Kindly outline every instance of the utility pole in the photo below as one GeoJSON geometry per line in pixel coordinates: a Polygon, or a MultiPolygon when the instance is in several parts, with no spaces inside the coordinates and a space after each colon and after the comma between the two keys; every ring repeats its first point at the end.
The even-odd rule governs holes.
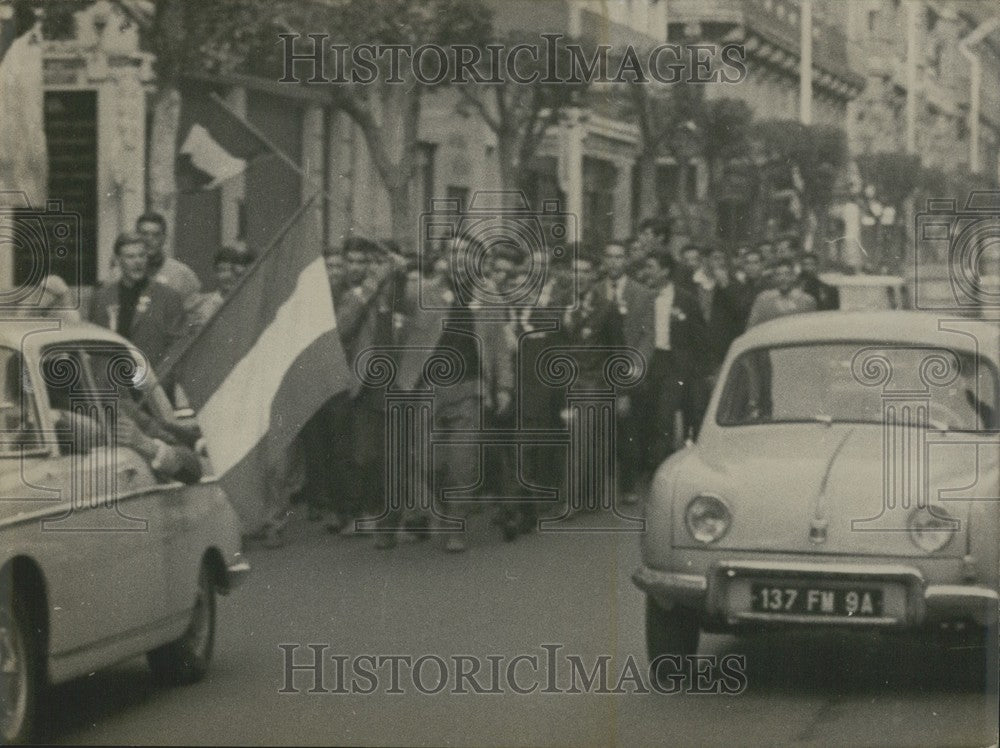
{"type": "Polygon", "coordinates": [[[919,19],[918,12],[921,7],[916,0],[909,0],[906,4],[906,94],[905,123],[906,153],[910,154],[917,153],[917,110],[919,96],[918,85],[919,25],[919,19]]]}
{"type": "Polygon", "coordinates": [[[800,88],[799,107],[799,118],[802,125],[812,125],[812,80],[813,76],[812,51],[812,0],[801,0],[800,37],[800,55],[799,84],[800,88]]]}
{"type": "Polygon", "coordinates": [[[972,51],[972,47],[981,42],[1000,25],[1000,16],[994,16],[981,24],[968,35],[959,42],[959,50],[970,64],[969,132],[969,162],[970,170],[974,173],[979,173],[982,168],[980,153],[981,123],[981,104],[982,64],[979,55],[972,51]]]}

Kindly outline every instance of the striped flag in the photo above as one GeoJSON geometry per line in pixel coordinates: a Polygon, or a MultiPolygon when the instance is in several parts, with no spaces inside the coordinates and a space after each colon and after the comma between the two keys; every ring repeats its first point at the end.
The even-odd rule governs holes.
{"type": "Polygon", "coordinates": [[[177,358],[170,371],[196,409],[215,472],[242,519],[245,533],[260,529],[270,471],[280,464],[291,442],[308,419],[333,395],[348,388],[351,375],[337,331],[332,299],[320,246],[320,230],[314,213],[307,204],[299,210],[213,318],[177,358]]]}
{"type": "Polygon", "coordinates": [[[183,83],[181,120],[178,131],[176,169],[179,188],[184,192],[196,192],[214,189],[236,176],[245,172],[249,163],[263,156],[274,155],[273,149],[243,117],[229,108],[209,83],[199,80],[190,80],[183,83]]]}

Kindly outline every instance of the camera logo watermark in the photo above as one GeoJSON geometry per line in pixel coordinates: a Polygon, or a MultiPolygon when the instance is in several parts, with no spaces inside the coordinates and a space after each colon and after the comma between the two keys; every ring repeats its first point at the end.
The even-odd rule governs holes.
{"type": "Polygon", "coordinates": [[[60,200],[49,200],[43,208],[31,207],[24,192],[0,192],[0,262],[9,262],[15,269],[17,279],[11,288],[0,288],[0,317],[45,315],[62,310],[79,310],[82,304],[80,282],[82,276],[81,235],[81,215],[65,210],[60,200]]]}
{"type": "Polygon", "coordinates": [[[1000,191],[979,191],[971,193],[964,207],[959,208],[956,200],[940,198],[927,200],[926,210],[916,216],[913,277],[915,307],[924,310],[967,314],[1000,309],[1000,191]]]}
{"type": "Polygon", "coordinates": [[[1000,445],[1000,425],[997,421],[997,395],[1000,382],[996,366],[980,347],[980,335],[990,335],[989,324],[975,319],[938,320],[938,337],[944,342],[953,341],[956,345],[874,345],[858,349],[851,362],[851,373],[861,387],[877,390],[881,403],[882,445],[881,505],[872,516],[853,518],[851,525],[853,531],[909,532],[920,545],[934,545],[945,542],[962,528],[962,520],[948,512],[948,501],[1000,501],[1000,476],[988,454],[1000,445]]]}
{"type": "Polygon", "coordinates": [[[2,352],[4,393],[0,447],[3,458],[19,462],[20,485],[6,489],[0,501],[35,504],[44,532],[146,532],[148,520],[131,515],[123,500],[156,483],[148,463],[132,449],[131,436],[138,428],[132,418],[124,414],[134,407],[122,401],[147,388],[150,364],[136,351],[97,341],[55,342],[39,346],[32,337],[58,328],[39,326],[40,320],[18,320],[19,325],[36,328],[24,334],[20,350],[6,349],[2,352]]]}
{"type": "Polygon", "coordinates": [[[645,521],[622,510],[617,499],[620,466],[616,458],[621,393],[637,386],[645,377],[646,363],[640,351],[597,338],[587,341],[563,335],[570,314],[590,315],[580,308],[580,297],[595,292],[589,284],[583,289],[577,276],[577,217],[562,211],[557,201],[544,201],[539,212],[530,210],[525,195],[519,192],[476,192],[466,209],[458,200],[431,200],[431,210],[421,216],[418,268],[408,281],[418,298],[400,345],[377,345],[360,352],[355,359],[355,373],[363,387],[378,391],[384,411],[384,500],[379,516],[356,524],[357,529],[390,534],[404,528],[407,516],[434,516],[436,531],[464,530],[466,510],[474,503],[488,501],[527,515],[535,528],[545,531],[643,531],[645,521]],[[525,467],[539,463],[542,449],[559,455],[557,467],[528,476],[525,467]],[[602,512],[602,520],[581,528],[564,522],[579,511],[602,512]],[[562,514],[539,519],[539,512],[561,507],[562,514]],[[540,391],[550,400],[540,405],[531,401],[540,391]],[[539,420],[539,410],[564,415],[539,420]]]}
{"type": "MultiPolygon", "coordinates": [[[[553,260],[569,265],[575,260],[579,238],[577,217],[562,211],[557,200],[545,200],[540,211],[531,210],[524,192],[480,191],[474,194],[466,209],[457,199],[431,199],[431,211],[420,215],[420,266],[424,278],[440,263],[450,279],[447,288],[421,283],[420,304],[423,310],[450,309],[455,296],[462,305],[488,310],[505,310],[538,306],[544,286],[551,278],[553,260]],[[498,262],[512,263],[519,259],[521,267],[513,278],[498,279],[493,275],[498,262]]],[[[577,288],[574,281],[568,298],[575,300],[577,288]]]]}
{"type": "Polygon", "coordinates": [[[331,652],[331,645],[323,643],[297,644],[279,643],[282,671],[280,694],[299,695],[401,695],[406,693],[465,695],[599,694],[603,695],[658,694],[740,695],[748,688],[746,656],[740,654],[714,655],[660,655],[645,665],[631,654],[619,660],[609,655],[586,657],[562,652],[563,645],[542,643],[540,652],[524,653],[513,656],[494,654],[484,655],[453,654],[445,657],[434,654],[362,654],[350,655],[331,652]]]}

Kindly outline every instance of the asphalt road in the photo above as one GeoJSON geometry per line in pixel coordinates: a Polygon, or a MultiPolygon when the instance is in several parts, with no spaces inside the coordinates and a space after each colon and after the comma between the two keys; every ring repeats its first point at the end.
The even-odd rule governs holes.
{"type": "MultiPolygon", "coordinates": [[[[857,634],[703,638],[702,654],[745,654],[747,686],[739,695],[632,693],[543,693],[547,646],[562,645],[557,655],[579,655],[586,665],[607,654],[612,689],[630,654],[644,667],[643,598],[628,579],[639,558],[636,536],[581,533],[530,536],[507,545],[477,517],[470,551],[449,556],[427,543],[404,544],[391,552],[375,551],[368,539],[327,537],[316,524],[294,523],[288,546],[279,550],[249,549],[254,571],[247,585],[219,603],[216,651],[210,675],[198,685],[171,689],[155,686],[141,658],[56,688],[49,739],[63,743],[114,744],[353,744],[594,746],[787,744],[990,745],[997,740],[997,697],[978,693],[918,648],[857,634]],[[312,673],[297,673],[290,687],[300,693],[279,693],[286,686],[283,644],[297,645],[296,662],[310,659],[308,644],[328,645],[324,655],[438,655],[451,667],[453,654],[482,659],[481,684],[490,689],[488,657],[536,655],[541,663],[538,690],[531,694],[453,694],[453,681],[437,696],[418,692],[402,666],[401,695],[391,695],[387,667],[374,694],[310,694],[312,673]]],[[[532,684],[530,666],[521,661],[514,680],[521,688],[532,684]]],[[[323,686],[338,687],[333,659],[323,668],[323,686]]],[[[425,688],[434,689],[438,676],[433,662],[423,671],[425,688]]],[[[594,518],[582,517],[576,525],[583,530],[594,518]]],[[[567,686],[563,669],[555,681],[567,686]]]]}

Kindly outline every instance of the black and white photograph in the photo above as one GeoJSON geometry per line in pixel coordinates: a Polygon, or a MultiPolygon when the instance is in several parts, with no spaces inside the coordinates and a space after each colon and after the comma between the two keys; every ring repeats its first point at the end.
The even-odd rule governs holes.
{"type": "Polygon", "coordinates": [[[993,0],[0,0],[0,744],[581,747],[838,745],[995,747],[1000,738],[1000,6],[993,0]]]}

